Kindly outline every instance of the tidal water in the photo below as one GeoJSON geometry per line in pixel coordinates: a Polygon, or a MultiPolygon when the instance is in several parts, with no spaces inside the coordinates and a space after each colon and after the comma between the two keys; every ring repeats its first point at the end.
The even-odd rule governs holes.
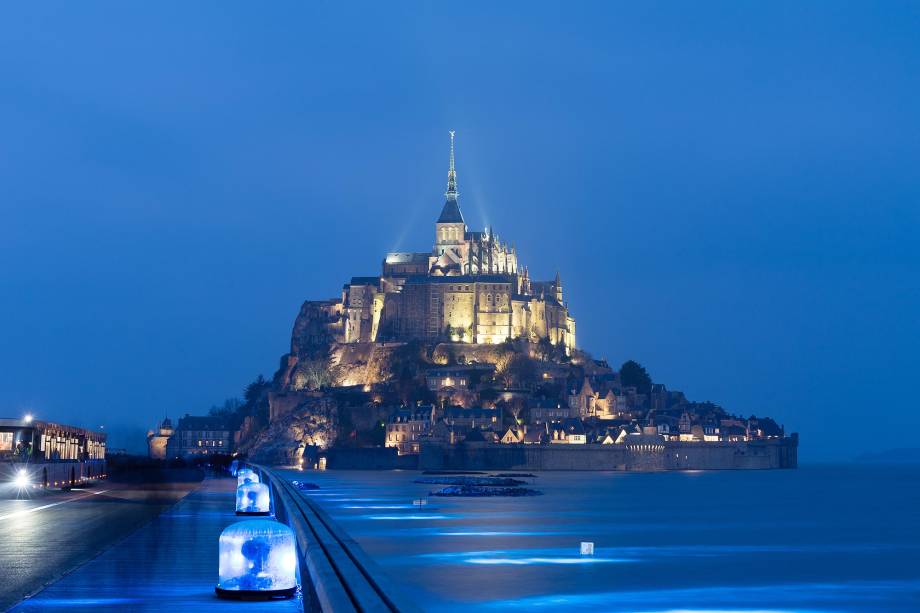
{"type": "Polygon", "coordinates": [[[298,478],[318,483],[322,489],[307,494],[316,499],[365,550],[425,610],[440,611],[475,606],[478,610],[723,611],[920,611],[920,466],[809,466],[785,471],[720,471],[652,473],[576,472],[538,473],[532,482],[544,495],[526,498],[431,498],[423,508],[412,504],[439,486],[413,483],[421,473],[398,471],[336,471],[292,473],[298,478]],[[580,556],[579,545],[583,540],[595,543],[594,556],[580,556]]]}

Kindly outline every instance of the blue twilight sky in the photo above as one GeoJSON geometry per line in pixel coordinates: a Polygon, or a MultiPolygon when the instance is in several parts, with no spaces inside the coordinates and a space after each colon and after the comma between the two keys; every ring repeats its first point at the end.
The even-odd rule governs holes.
{"type": "Polygon", "coordinates": [[[429,250],[446,180],[448,129],[456,129],[460,203],[471,228],[494,224],[539,279],[561,272],[582,347],[617,364],[635,357],[659,382],[740,413],[770,414],[801,435],[804,460],[848,458],[866,450],[915,445],[920,409],[914,390],[920,329],[920,3],[798,2],[245,3],[211,2],[4,4],[0,15],[0,415],[35,414],[110,430],[114,446],[141,448],[143,432],[163,416],[202,411],[239,391],[259,373],[270,376],[289,345],[290,327],[303,299],[335,296],[349,276],[375,274],[386,250],[429,250]]]}

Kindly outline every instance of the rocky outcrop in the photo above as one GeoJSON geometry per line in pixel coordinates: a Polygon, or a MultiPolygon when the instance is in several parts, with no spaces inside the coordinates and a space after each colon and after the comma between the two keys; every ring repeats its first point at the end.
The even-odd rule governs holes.
{"type": "Polygon", "coordinates": [[[326,358],[332,345],[342,340],[341,332],[343,311],[341,301],[330,300],[328,301],[307,301],[303,303],[294,323],[291,340],[291,351],[282,360],[282,367],[278,379],[284,388],[289,388],[292,384],[294,374],[300,362],[307,359],[326,358]]]}
{"type": "Polygon", "coordinates": [[[266,429],[252,437],[239,449],[240,453],[257,462],[288,465],[296,462],[305,447],[314,446],[324,450],[332,445],[338,434],[338,406],[328,398],[310,396],[305,398],[291,410],[274,418],[266,429]]]}

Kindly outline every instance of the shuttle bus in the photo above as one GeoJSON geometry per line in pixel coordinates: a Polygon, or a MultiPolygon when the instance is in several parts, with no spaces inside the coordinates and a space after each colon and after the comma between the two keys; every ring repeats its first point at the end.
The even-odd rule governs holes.
{"type": "Polygon", "coordinates": [[[37,420],[27,417],[23,419],[0,418],[0,483],[11,483],[20,489],[31,488],[69,488],[94,479],[104,478],[106,474],[106,434],[56,423],[37,420]]]}

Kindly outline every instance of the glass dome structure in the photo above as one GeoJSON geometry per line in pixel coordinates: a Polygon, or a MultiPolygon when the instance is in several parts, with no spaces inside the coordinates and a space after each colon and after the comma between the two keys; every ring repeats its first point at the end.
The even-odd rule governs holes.
{"type": "Polygon", "coordinates": [[[238,486],[236,494],[236,515],[270,515],[270,510],[271,500],[270,491],[268,485],[261,483],[248,483],[238,486]]]}
{"type": "Polygon", "coordinates": [[[259,483],[260,481],[259,475],[250,468],[240,468],[237,474],[238,482],[238,486],[240,486],[249,483],[259,483]]]}
{"type": "Polygon", "coordinates": [[[244,599],[260,599],[285,598],[293,596],[297,589],[297,559],[294,533],[288,526],[274,520],[260,519],[242,521],[229,525],[222,533],[219,540],[219,579],[215,590],[218,596],[225,598],[244,599]]]}

